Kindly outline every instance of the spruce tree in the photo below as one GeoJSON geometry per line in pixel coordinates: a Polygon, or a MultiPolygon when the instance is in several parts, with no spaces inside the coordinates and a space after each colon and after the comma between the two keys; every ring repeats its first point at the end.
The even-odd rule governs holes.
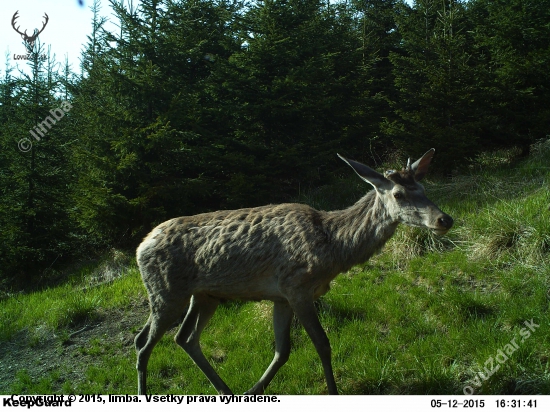
{"type": "Polygon", "coordinates": [[[398,120],[386,122],[386,134],[393,139],[396,146],[408,154],[415,155],[430,147],[437,147],[440,162],[433,165],[450,171],[468,157],[472,156],[478,149],[478,134],[479,126],[482,121],[476,109],[475,66],[471,58],[472,52],[471,25],[464,2],[455,0],[416,0],[413,7],[402,4],[396,18],[403,38],[402,53],[394,53],[390,56],[394,66],[395,84],[398,94],[393,102],[393,108],[398,116],[398,120]]]}

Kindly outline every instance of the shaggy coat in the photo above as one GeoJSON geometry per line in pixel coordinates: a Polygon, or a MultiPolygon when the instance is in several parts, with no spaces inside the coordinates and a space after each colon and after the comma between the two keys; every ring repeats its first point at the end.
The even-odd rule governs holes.
{"type": "Polygon", "coordinates": [[[140,394],[146,393],[146,368],[152,349],[165,332],[188,307],[186,316],[175,339],[187,352],[220,393],[232,393],[204,356],[199,345],[200,334],[221,300],[229,299],[274,301],[275,357],[264,375],[247,393],[262,393],[277,371],[286,361],[290,352],[290,326],[293,313],[300,320],[312,340],[321,359],[330,393],[337,393],[331,365],[330,343],[317,317],[313,301],[328,291],[330,282],[339,274],[369,259],[394,233],[399,223],[429,228],[440,234],[445,233],[452,225],[452,219],[426,198],[423,188],[418,182],[425,174],[433,153],[433,149],[416,162],[400,172],[390,171],[382,175],[362,164],[343,158],[362,179],[373,185],[374,189],[349,208],[330,212],[319,211],[302,204],[283,204],[228,211],[220,211],[172,219],[157,226],[143,241],[137,249],[137,261],[149,298],[151,313],[143,329],[136,337],[138,388],[140,394]]]}

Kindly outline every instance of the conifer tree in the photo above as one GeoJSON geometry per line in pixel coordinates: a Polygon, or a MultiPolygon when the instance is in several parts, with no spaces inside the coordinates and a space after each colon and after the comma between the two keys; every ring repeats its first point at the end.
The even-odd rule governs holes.
{"type": "Polygon", "coordinates": [[[22,77],[14,83],[8,70],[4,80],[2,98],[7,104],[3,110],[2,145],[6,150],[1,166],[3,196],[0,207],[0,231],[9,239],[2,245],[5,262],[0,269],[3,277],[18,285],[27,285],[37,274],[45,275],[53,263],[70,255],[71,224],[67,212],[70,208],[71,175],[66,140],[65,127],[70,105],[58,97],[59,81],[56,62],[40,42],[36,41],[28,51],[31,58],[28,62],[30,74],[22,73],[22,77]]]}
{"type": "Polygon", "coordinates": [[[488,59],[486,67],[489,79],[478,86],[485,88],[490,98],[493,120],[482,145],[486,149],[505,146],[520,146],[524,155],[528,153],[530,144],[548,135],[548,118],[550,114],[550,81],[547,73],[550,61],[550,1],[531,2],[520,0],[502,1],[472,0],[469,5],[474,23],[476,42],[488,59]]]}
{"type": "Polygon", "coordinates": [[[478,131],[481,120],[476,108],[475,66],[472,66],[471,51],[472,40],[470,36],[471,28],[464,2],[455,0],[417,0],[412,8],[402,3],[396,19],[403,38],[402,53],[393,53],[391,59],[394,66],[395,84],[398,91],[397,99],[393,103],[393,108],[400,119],[386,123],[386,132],[394,141],[396,145],[409,153],[419,153],[427,147],[438,147],[438,158],[444,160],[439,165],[448,171],[478,150],[478,131]]]}

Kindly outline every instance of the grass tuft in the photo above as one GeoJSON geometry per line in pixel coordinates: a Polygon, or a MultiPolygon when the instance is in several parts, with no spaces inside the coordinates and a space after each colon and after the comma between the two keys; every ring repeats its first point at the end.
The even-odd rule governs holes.
{"type": "Polygon", "coordinates": [[[512,261],[518,264],[531,265],[539,265],[548,262],[548,255],[550,251],[550,211],[545,207],[550,201],[550,195],[546,188],[541,188],[523,198],[521,202],[513,201],[499,201],[492,207],[481,212],[464,234],[471,239],[470,253],[472,258],[478,260],[490,260],[498,262],[508,262],[512,261]]]}

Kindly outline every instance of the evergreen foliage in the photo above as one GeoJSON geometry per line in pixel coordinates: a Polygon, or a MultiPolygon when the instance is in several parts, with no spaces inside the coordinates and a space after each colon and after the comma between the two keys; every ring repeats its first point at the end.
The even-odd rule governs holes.
{"type": "Polygon", "coordinates": [[[516,146],[525,155],[532,144],[546,136],[550,102],[550,81],[546,73],[550,60],[550,1],[530,2],[519,0],[416,0],[412,6],[401,0],[360,0],[333,2],[314,0],[142,0],[135,9],[122,0],[108,1],[119,29],[112,33],[105,30],[107,10],[96,0],[92,7],[94,15],[79,74],[55,64],[45,48],[37,42],[30,61],[31,75],[16,75],[8,60],[0,79],[0,279],[1,288],[35,287],[37,279],[50,279],[60,263],[113,246],[133,248],[154,225],[169,218],[225,208],[237,208],[292,200],[301,192],[321,185],[343,168],[335,156],[337,152],[374,166],[419,155],[432,146],[439,150],[434,166],[447,175],[484,151],[516,146]],[[29,133],[65,101],[71,108],[38,141],[29,133]],[[33,147],[24,153],[17,144],[24,138],[33,147]]]}

